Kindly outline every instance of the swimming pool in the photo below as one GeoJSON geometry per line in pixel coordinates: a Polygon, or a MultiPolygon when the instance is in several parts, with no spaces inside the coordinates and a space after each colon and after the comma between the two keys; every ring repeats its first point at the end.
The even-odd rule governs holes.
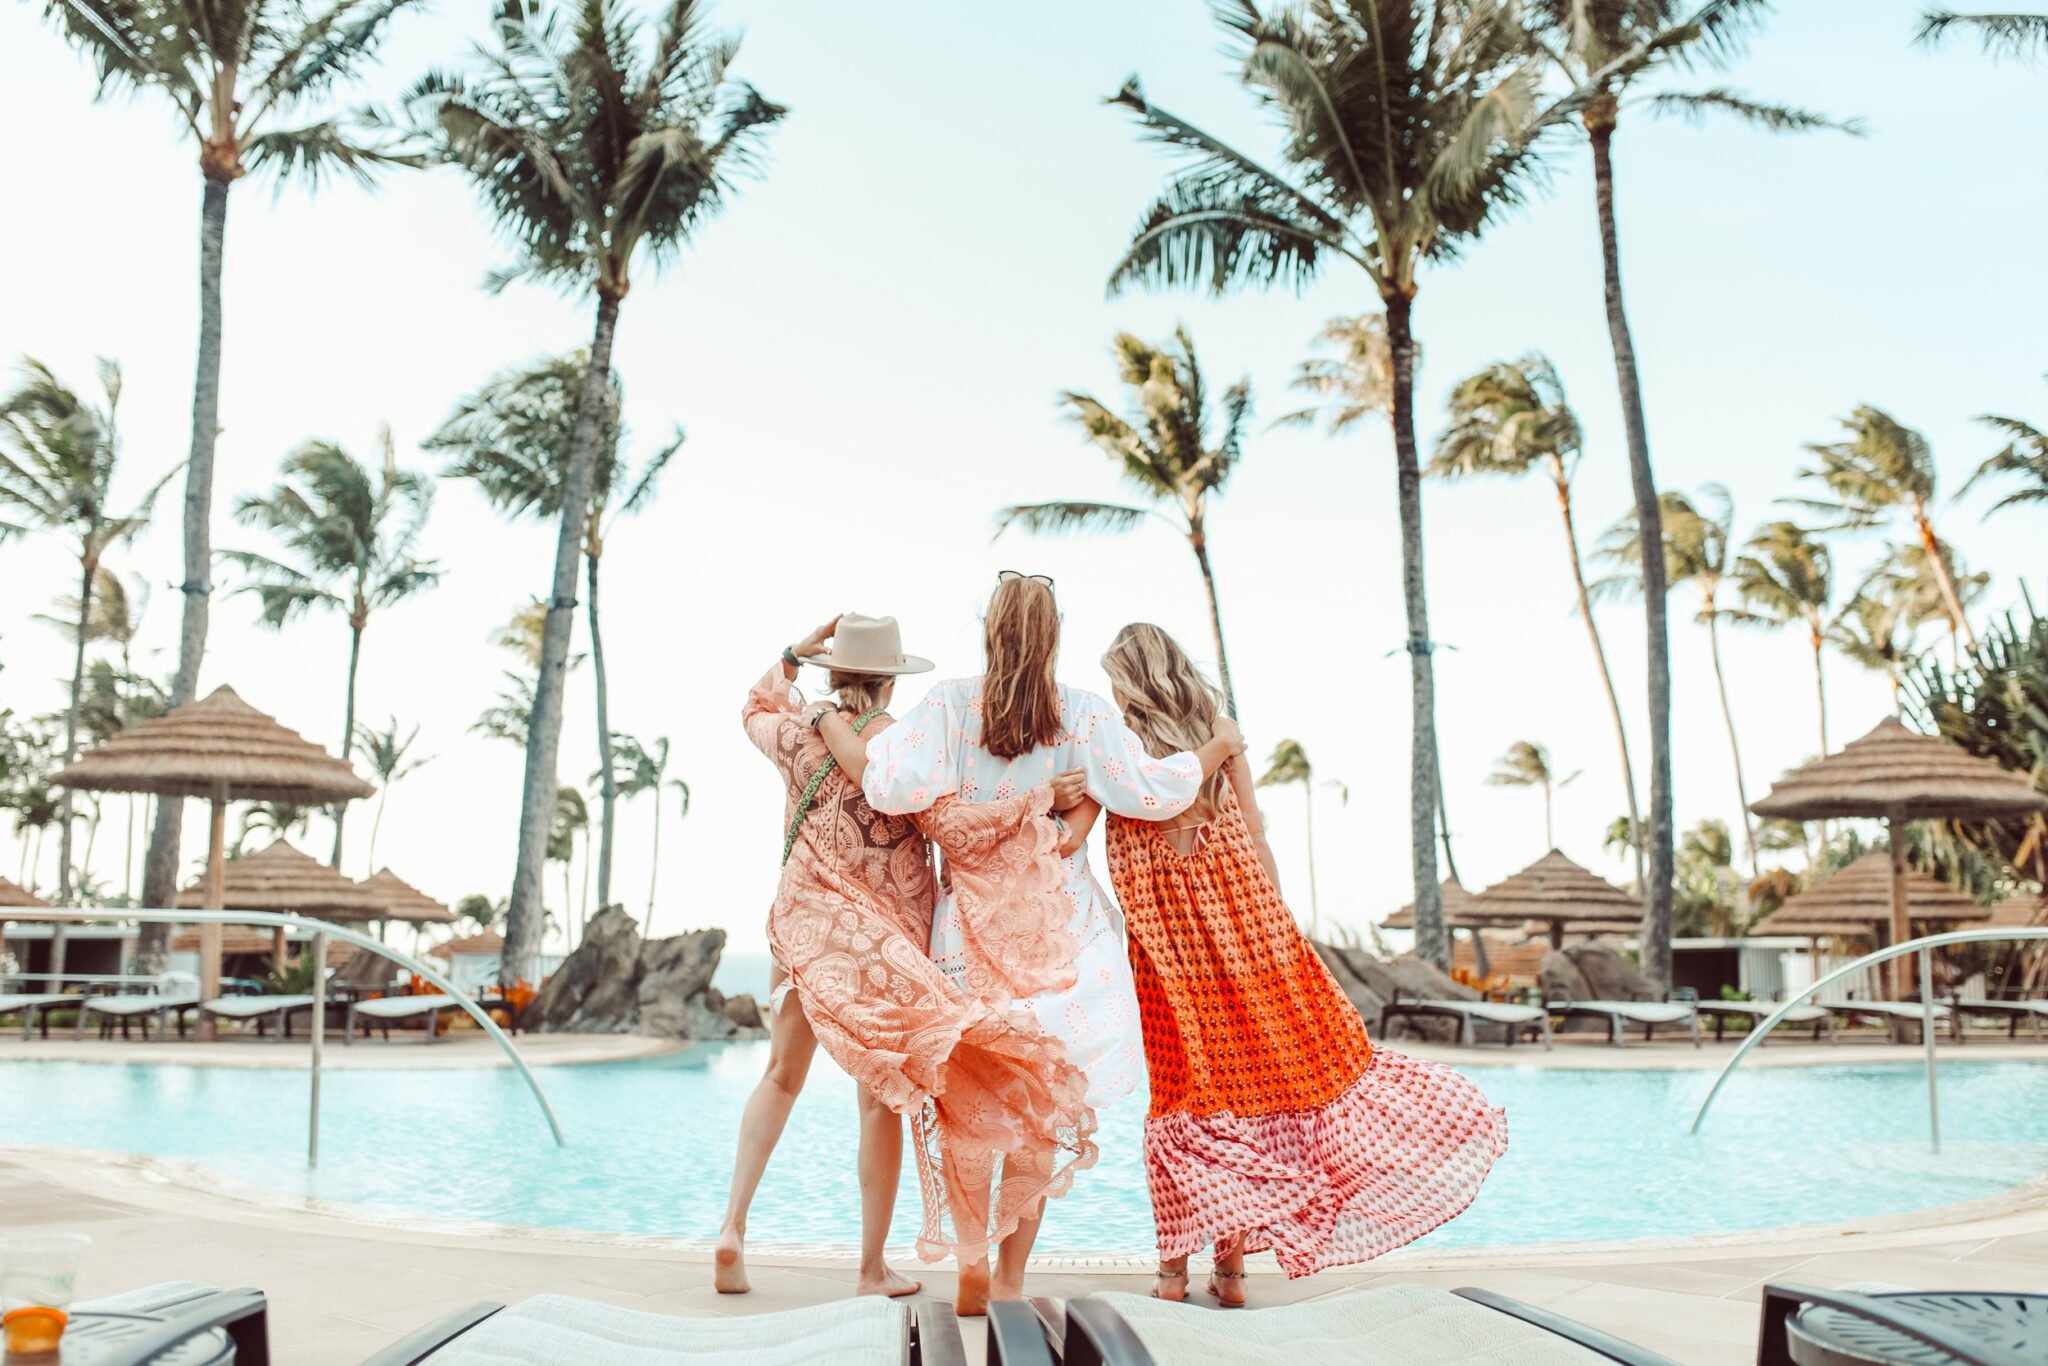
{"type": "MultiPolygon", "coordinates": [[[[322,1166],[304,1167],[306,1074],[290,1070],[32,1061],[0,1062],[0,1144],[48,1144],[181,1158],[273,1192],[348,1203],[380,1217],[467,1221],[686,1238],[715,1237],[725,1198],[738,1113],[765,1060],[766,1043],[707,1044],[652,1060],[543,1069],[541,1075],[570,1143],[558,1151],[517,1077],[508,1071],[330,1071],[323,1079],[322,1166]]],[[[1944,1153],[1927,1151],[1923,1072],[1916,1066],[1875,1064],[1753,1070],[1732,1080],[1699,1138],[1684,1130],[1712,1075],[1701,1071],[1574,1070],[1482,1065],[1466,1069],[1510,1115],[1511,1148],[1468,1213],[1425,1240],[1437,1248],[1685,1235],[1867,1218],[1990,1196],[2048,1171],[2048,1062],[1943,1062],[1944,1153]]],[[[855,1111],[852,1084],[821,1057],[760,1192],[749,1235],[755,1244],[853,1244],[859,1227],[851,1145],[855,1111]]],[[[1041,1250],[1145,1254],[1152,1236],[1138,1141],[1144,1105],[1136,1098],[1103,1114],[1102,1158],[1048,1214],[1041,1250]]],[[[907,1169],[892,1241],[909,1242],[917,1230],[916,1179],[907,1169]]]]}

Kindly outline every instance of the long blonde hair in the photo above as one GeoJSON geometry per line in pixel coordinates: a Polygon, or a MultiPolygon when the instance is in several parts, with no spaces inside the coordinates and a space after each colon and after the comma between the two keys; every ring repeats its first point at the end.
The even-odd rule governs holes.
{"type": "MultiPolygon", "coordinates": [[[[1197,749],[1211,739],[1224,704],[1223,696],[1168,633],[1150,623],[1132,623],[1121,630],[1101,661],[1122,706],[1126,723],[1154,758],[1197,749]]],[[[1220,768],[1202,785],[1201,800],[1212,808],[1220,806],[1228,770],[1220,768]]]]}
{"type": "Polygon", "coordinates": [[[1045,582],[1033,578],[1013,577],[1000,581],[987,609],[984,625],[985,668],[982,746],[998,758],[1013,759],[1040,746],[1052,746],[1062,734],[1061,699],[1054,671],[1059,645],[1060,621],[1052,590],[1045,582]]]}

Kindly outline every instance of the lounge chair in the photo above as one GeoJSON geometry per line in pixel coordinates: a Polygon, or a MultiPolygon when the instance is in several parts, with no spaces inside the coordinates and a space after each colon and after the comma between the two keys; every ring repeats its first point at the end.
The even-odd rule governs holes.
{"type": "Polygon", "coordinates": [[[49,1031],[49,1015],[56,1009],[76,1007],[88,997],[76,993],[0,994],[0,1016],[19,1014],[23,1019],[22,1037],[25,1041],[32,1037],[38,1013],[42,1016],[42,1033],[46,1039],[49,1031]]]}
{"type": "Polygon", "coordinates": [[[95,1366],[144,1366],[161,1361],[212,1361],[224,1359],[223,1351],[231,1342],[236,1366],[270,1366],[266,1298],[253,1288],[223,1291],[198,1282],[170,1282],[71,1306],[71,1322],[65,1331],[63,1360],[88,1360],[95,1366]]]}
{"type": "MultiPolygon", "coordinates": [[[[1672,1360],[1545,1310],[1474,1288],[1448,1292],[1416,1285],[1388,1285],[1337,1294],[1291,1305],[1228,1314],[1126,1293],[1105,1293],[1065,1302],[1033,1301],[1041,1329],[1064,1366],[1182,1366],[1189,1363],[1229,1362],[1236,1366],[1294,1366],[1302,1360],[1347,1362],[1347,1366],[1467,1366],[1472,1363],[1524,1366],[1678,1366],[1672,1360]]],[[[1016,1325],[1030,1310],[1021,1304],[990,1305],[991,1366],[1013,1366],[1012,1359],[995,1354],[998,1325],[1016,1325]]]]}
{"type": "MultiPolygon", "coordinates": [[[[1958,1019],[1969,1015],[2001,1017],[2008,1023],[2008,1038],[2016,1038],[2021,1022],[2030,1023],[2033,1041],[2044,1042],[2044,1020],[2048,1020],[2048,1001],[2030,1000],[2010,1001],[1979,999],[1968,1000],[1952,999],[1948,1006],[1958,1019]]],[[[6,1013],[5,1001],[0,999],[0,1014],[6,1013]]],[[[1956,1038],[1961,1041],[1961,1031],[1956,1029],[1956,1038]]]]}
{"type": "MultiPolygon", "coordinates": [[[[1723,1042],[1725,1027],[1730,1020],[1743,1021],[1746,1034],[1780,1008],[1780,1003],[1768,1002],[1699,999],[1694,988],[1681,988],[1673,993],[1671,1000],[1693,1004],[1698,1012],[1712,1021],[1715,1042],[1723,1042]]],[[[1831,1044],[1836,1042],[1832,1015],[1822,1006],[1809,1004],[1794,1007],[1781,1023],[1789,1025],[1813,1025],[1815,1042],[1824,1036],[1831,1044]]]]}
{"type": "Polygon", "coordinates": [[[1552,1047],[1549,1012],[1538,1006],[1482,1000],[1412,998],[1397,987],[1394,1000],[1383,1006],[1379,1023],[1383,1036],[1390,1018],[1399,1015],[1417,1015],[1453,1019],[1459,1023],[1459,1044],[1469,1047],[1476,1045],[1476,1026],[1480,1024],[1499,1025],[1502,1029],[1507,1046],[1513,1046],[1519,1033],[1526,1028],[1534,1039],[1539,1037],[1546,1051],[1552,1047]]]}
{"type": "Polygon", "coordinates": [[[388,996],[350,1002],[345,1019],[344,1044],[352,1044],[358,1018],[384,1024],[387,1038],[389,1022],[425,1015],[426,1019],[426,1041],[431,1044],[437,1037],[437,1022],[440,1011],[458,1008],[456,997],[442,994],[388,996]]]}
{"type": "Polygon", "coordinates": [[[315,999],[309,995],[243,995],[226,997],[201,1003],[199,1008],[202,1012],[220,1018],[242,1021],[255,1020],[261,1033],[266,1023],[274,1025],[273,1040],[281,1043],[289,1037],[291,1013],[295,1011],[312,1009],[315,999]]]}
{"type": "Polygon", "coordinates": [[[1907,1290],[1826,1290],[1795,1284],[1769,1284],[1764,1290],[1756,1366],[1797,1366],[1801,1363],[1920,1362],[1953,1366],[2032,1366],[2048,1358],[2048,1295],[2001,1292],[1918,1292],[1907,1290]]]}
{"type": "Polygon", "coordinates": [[[943,1303],[925,1299],[914,1306],[881,1297],[857,1297],[794,1310],[733,1317],[680,1317],[626,1309],[561,1295],[543,1294],[509,1307],[484,1301],[443,1318],[366,1359],[362,1366],[455,1366],[512,1361],[546,1361],[555,1366],[707,1366],[711,1363],[744,1362],[749,1366],[965,1366],[965,1356],[954,1312],[943,1303]]]}
{"type": "Polygon", "coordinates": [[[1696,1048],[1703,1045],[1698,1011],[1694,1002],[1678,1001],[1573,1000],[1568,996],[1562,999],[1545,1002],[1550,1014],[1573,1018],[1586,1018],[1601,1021],[1607,1026],[1610,1045],[1625,1046],[1625,1030],[1632,1025],[1642,1025],[1644,1041],[1653,1039],[1655,1028],[1661,1025],[1682,1025],[1686,1027],[1696,1048]]]}
{"type": "MultiPolygon", "coordinates": [[[[1837,1017],[1852,1019],[1858,1015],[1877,1016],[1885,1021],[1889,1034],[1895,1042],[1904,1041],[1906,1026],[1923,1024],[1926,1008],[1918,1001],[1861,1000],[1849,999],[1840,1001],[1822,1001],[1816,1003],[1837,1017]]],[[[1949,1023],[1951,1015],[1949,1008],[1937,1003],[1934,1007],[1933,1015],[1937,1025],[1949,1023]]]]}
{"type": "Polygon", "coordinates": [[[196,988],[182,985],[169,985],[147,993],[82,998],[73,1037],[82,1040],[88,1015],[100,1015],[103,1033],[115,1022],[121,1022],[125,1036],[127,1023],[132,1020],[144,1020],[147,1038],[147,1019],[155,1018],[159,1042],[167,1036],[169,1019],[175,1018],[180,1038],[185,1037],[186,1015],[200,1005],[196,988]]]}

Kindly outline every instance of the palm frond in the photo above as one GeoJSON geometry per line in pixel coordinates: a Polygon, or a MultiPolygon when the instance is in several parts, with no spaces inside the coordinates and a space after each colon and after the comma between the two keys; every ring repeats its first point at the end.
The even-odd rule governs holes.
{"type": "Polygon", "coordinates": [[[996,537],[1014,525],[1031,534],[1055,534],[1098,531],[1120,533],[1134,529],[1148,517],[1157,515],[1146,509],[1120,505],[1084,502],[1054,502],[1050,503],[1012,505],[1001,510],[997,515],[996,537]]]}
{"type": "Polygon", "coordinates": [[[1938,8],[1924,12],[1915,42],[1924,46],[1935,46],[1953,29],[1975,31],[1985,52],[1990,55],[2026,58],[2048,51],[2048,14],[2011,12],[1959,13],[1938,8]]]}
{"type": "Polygon", "coordinates": [[[1717,88],[1696,92],[1659,92],[1644,99],[1641,104],[1653,113],[1675,115],[1695,126],[1703,126],[1708,112],[1728,113],[1752,127],[1774,133],[1790,133],[1829,130],[1862,137],[1865,127],[1860,119],[1839,120],[1828,115],[1783,104],[1757,101],[1726,89],[1717,88]]]}
{"type": "Polygon", "coordinates": [[[245,160],[251,172],[263,171],[274,175],[279,195],[289,181],[317,189],[329,178],[343,177],[364,188],[374,185],[380,172],[392,167],[419,167],[426,163],[420,154],[378,146],[360,139],[347,121],[337,117],[291,130],[272,130],[254,135],[245,143],[245,160]]]}

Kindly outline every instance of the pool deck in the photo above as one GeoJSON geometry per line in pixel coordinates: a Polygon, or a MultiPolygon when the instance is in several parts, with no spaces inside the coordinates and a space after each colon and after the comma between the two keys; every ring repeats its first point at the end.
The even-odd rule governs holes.
{"type": "MultiPolygon", "coordinates": [[[[851,1258],[827,1248],[757,1248],[751,1257],[754,1294],[724,1298],[711,1291],[708,1253],[700,1244],[543,1231],[384,1225],[199,1187],[171,1162],[53,1148],[0,1147],[0,1230],[67,1229],[94,1237],[79,1291],[89,1297],[176,1278],[261,1287],[270,1296],[273,1342],[280,1362],[342,1366],[449,1310],[482,1299],[510,1302],[540,1292],[566,1293],[631,1308],[682,1315],[741,1315],[819,1303],[851,1291],[851,1258]]],[[[2048,1287],[2048,1177],[2003,1197],[1940,1210],[1832,1227],[1568,1248],[1401,1250],[1366,1267],[1289,1282],[1254,1259],[1253,1302],[1279,1304],[1397,1280],[1443,1287],[1482,1286],[1558,1311],[1694,1366],[1735,1366],[1752,1361],[1761,1286],[1782,1279],[1832,1286],[1872,1280],[1929,1289],[2040,1290],[2048,1287]]],[[[1463,1064],[1581,1067],[1717,1067],[1733,1047],[1661,1042],[1615,1049],[1597,1040],[1568,1038],[1554,1050],[1409,1046],[1414,1053],[1463,1064]]],[[[200,1062],[218,1065],[305,1067],[306,1044],[232,1041],[212,1046],[20,1039],[0,1039],[0,1058],[200,1062]]],[[[489,1064],[496,1052],[484,1038],[460,1036],[428,1047],[415,1037],[324,1050],[329,1067],[469,1067],[489,1064]]],[[[1147,1263],[1124,1257],[1049,1257],[1034,1265],[1030,1292],[1060,1296],[1147,1288],[1147,1263]]],[[[1919,1047],[1896,1048],[1871,1038],[1832,1046],[1786,1041],[1757,1050],[1750,1063],[1774,1066],[1921,1060],[1919,1047]]],[[[519,1042],[536,1065],[618,1060],[664,1050],[641,1039],[536,1037],[519,1042]]],[[[1987,1041],[1940,1047],[1943,1060],[2048,1059],[2048,1047],[1987,1041]]],[[[906,1252],[896,1260],[937,1294],[951,1295],[950,1272],[916,1266],[906,1252]]],[[[968,1325],[970,1361],[983,1360],[979,1326],[968,1325]]]]}

